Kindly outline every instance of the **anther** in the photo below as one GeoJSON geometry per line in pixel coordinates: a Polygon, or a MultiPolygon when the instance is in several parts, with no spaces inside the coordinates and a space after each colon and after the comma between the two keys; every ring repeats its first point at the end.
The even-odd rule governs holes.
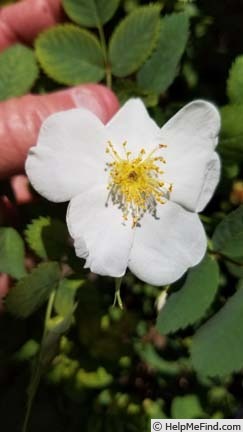
{"type": "Polygon", "coordinates": [[[168,147],[162,143],[145,157],[146,152],[144,148],[141,149],[136,157],[128,158],[133,154],[126,149],[127,141],[122,142],[124,150],[124,159],[116,150],[111,141],[108,141],[108,146],[106,151],[113,158],[113,162],[107,164],[110,171],[110,179],[107,188],[109,191],[107,202],[111,199],[113,205],[118,205],[119,210],[121,208],[123,220],[127,222],[129,215],[132,220],[132,228],[136,227],[138,223],[142,218],[146,211],[149,211],[152,215],[156,213],[156,203],[165,204],[163,197],[172,190],[172,184],[164,183],[159,176],[164,173],[160,168],[159,164],[166,163],[165,159],[161,156],[153,157],[154,153],[160,148],[168,147]]]}

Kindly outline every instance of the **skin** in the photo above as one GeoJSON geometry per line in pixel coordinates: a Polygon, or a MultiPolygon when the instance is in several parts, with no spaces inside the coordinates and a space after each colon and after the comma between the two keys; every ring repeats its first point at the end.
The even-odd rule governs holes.
{"type": "Polygon", "coordinates": [[[108,89],[101,85],[91,84],[87,84],[60,91],[44,95],[33,95],[29,94],[22,97],[8,100],[0,103],[0,179],[23,172],[24,164],[28,150],[36,141],[40,126],[44,119],[54,112],[66,110],[75,107],[82,107],[87,108],[94,112],[103,122],[107,122],[110,117],[115,113],[118,108],[118,101],[114,94],[108,89]]]}
{"type": "Polygon", "coordinates": [[[15,4],[1,8],[0,11],[0,51],[6,48],[12,44],[20,41],[27,44],[30,44],[38,34],[43,30],[54,25],[56,23],[61,21],[64,16],[61,6],[60,0],[23,0],[15,4]]]}
{"type": "MultiPolygon", "coordinates": [[[[76,107],[82,107],[87,108],[94,112],[103,122],[107,122],[117,110],[119,106],[116,96],[104,86],[93,84],[79,86],[69,89],[41,96],[35,95],[27,95],[20,98],[13,99],[0,103],[0,179],[5,180],[9,178],[17,204],[24,204],[32,201],[32,196],[28,184],[28,180],[24,174],[24,164],[28,150],[36,141],[39,129],[42,122],[47,116],[54,112],[76,107]]],[[[16,218],[16,205],[10,202],[6,196],[0,198],[0,217],[3,223],[11,224],[16,218]]],[[[6,275],[2,274],[0,277],[0,313],[3,309],[3,299],[11,286],[11,279],[6,275]]]]}
{"type": "MultiPolygon", "coordinates": [[[[40,126],[44,119],[55,112],[77,107],[87,108],[94,112],[105,124],[119,108],[119,103],[114,93],[103,85],[93,84],[86,84],[43,95],[37,95],[29,94],[19,98],[14,98],[0,103],[0,181],[9,179],[17,204],[22,204],[31,201],[32,197],[28,187],[28,181],[24,173],[24,165],[28,150],[36,142],[40,126]]],[[[15,4],[0,9],[0,51],[17,42],[31,43],[40,31],[53,25],[62,20],[63,16],[59,0],[23,0],[15,4]]],[[[3,195],[0,199],[0,223],[11,224],[11,219],[16,210],[15,205],[9,201],[7,197],[3,195]]],[[[0,311],[2,307],[2,300],[11,285],[11,279],[3,273],[0,277],[0,311]]]]}

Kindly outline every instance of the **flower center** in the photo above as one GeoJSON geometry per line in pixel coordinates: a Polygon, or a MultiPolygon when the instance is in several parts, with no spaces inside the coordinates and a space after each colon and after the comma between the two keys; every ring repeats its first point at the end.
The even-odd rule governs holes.
{"type": "Polygon", "coordinates": [[[138,173],[137,175],[136,171],[132,171],[128,174],[128,178],[135,181],[138,179],[138,173]]]}
{"type": "Polygon", "coordinates": [[[168,146],[160,143],[153,151],[147,154],[145,150],[141,149],[137,157],[133,157],[130,151],[127,151],[127,142],[123,142],[124,158],[117,151],[109,140],[105,151],[112,157],[113,161],[107,164],[110,176],[107,188],[109,191],[107,202],[111,199],[113,204],[118,206],[122,211],[124,221],[127,221],[129,216],[131,216],[133,229],[137,225],[146,211],[149,211],[152,215],[156,216],[156,205],[165,203],[164,197],[168,197],[168,195],[172,190],[172,184],[167,183],[162,180],[162,176],[165,172],[161,169],[161,165],[166,163],[165,159],[160,156],[155,156],[156,152],[168,146]]]}

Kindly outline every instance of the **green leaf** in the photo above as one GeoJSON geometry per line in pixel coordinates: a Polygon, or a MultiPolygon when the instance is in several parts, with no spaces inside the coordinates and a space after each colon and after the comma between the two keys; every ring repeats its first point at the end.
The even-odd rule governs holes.
{"type": "Polygon", "coordinates": [[[213,246],[216,251],[221,253],[231,258],[241,258],[243,255],[243,204],[238,208],[232,212],[223,219],[216,228],[212,238],[213,246]]]}
{"type": "Polygon", "coordinates": [[[200,328],[194,337],[192,342],[191,351],[192,363],[196,370],[203,375],[212,376],[223,376],[243,368],[243,363],[243,281],[241,281],[238,291],[231,297],[222,309],[200,328]]]}
{"type": "Polygon", "coordinates": [[[160,28],[159,38],[157,46],[155,50],[151,56],[140,70],[137,77],[138,83],[139,86],[147,90],[160,93],[165,91],[173,81],[177,74],[178,70],[178,65],[186,46],[189,32],[189,20],[188,15],[181,13],[175,13],[164,17],[161,21],[160,28]]]}
{"type": "Polygon", "coordinates": [[[57,291],[55,299],[54,308],[55,306],[56,313],[64,317],[69,314],[73,310],[74,306],[75,297],[77,290],[84,282],[83,280],[65,279],[64,279],[60,281],[57,291]]]}
{"type": "Polygon", "coordinates": [[[62,0],[63,6],[65,11],[70,18],[75,22],[82,26],[89,27],[98,27],[104,24],[110,20],[116,11],[121,0],[62,0]]]}
{"type": "Polygon", "coordinates": [[[102,50],[96,37],[89,32],[78,28],[70,24],[56,26],[44,32],[37,38],[36,45],[36,52],[38,59],[46,74],[61,84],[74,85],[87,82],[98,82],[105,76],[102,50]]]}
{"type": "Polygon", "coordinates": [[[24,243],[21,237],[15,229],[11,228],[0,228],[0,272],[6,273],[14,278],[18,279],[25,276],[26,272],[24,264],[25,251],[24,248],[24,243]]]}
{"type": "Polygon", "coordinates": [[[179,396],[174,398],[172,402],[171,411],[171,418],[176,419],[189,419],[204,418],[205,414],[201,405],[199,398],[195,395],[191,394],[192,395],[188,395],[180,397],[179,396]]]}
{"type": "Polygon", "coordinates": [[[42,263],[28,275],[20,280],[11,290],[8,295],[6,301],[6,306],[10,313],[20,318],[25,318],[29,316],[46,301],[50,293],[56,286],[60,278],[60,272],[58,264],[54,262],[50,262],[48,263],[42,263]]]}
{"type": "Polygon", "coordinates": [[[133,79],[129,79],[125,78],[127,79],[120,79],[116,84],[115,88],[113,89],[115,92],[122,106],[126,101],[133,97],[139,97],[143,100],[144,104],[148,107],[154,107],[158,105],[158,94],[150,92],[145,91],[137,86],[133,79]]]}
{"type": "Polygon", "coordinates": [[[227,268],[229,272],[237,278],[243,278],[243,257],[239,257],[236,261],[235,259],[235,263],[229,262],[226,261],[225,263],[227,268]],[[239,264],[236,264],[237,263],[239,264]]]}
{"type": "Polygon", "coordinates": [[[221,111],[222,126],[221,131],[221,138],[219,148],[219,150],[226,159],[234,160],[243,160],[243,104],[241,105],[227,105],[222,108],[221,111]]]}
{"type": "Polygon", "coordinates": [[[174,376],[179,375],[181,369],[178,361],[169,361],[164,359],[157,353],[155,349],[151,344],[138,343],[134,346],[136,351],[144,362],[145,362],[153,369],[167,376],[174,376]]]}
{"type": "Polygon", "coordinates": [[[17,44],[5,50],[5,51],[0,54],[0,101],[13,97],[21,96],[29,91],[33,85],[38,76],[38,68],[33,51],[31,49],[24,46],[20,44],[17,44]]]}
{"type": "Polygon", "coordinates": [[[124,77],[133,73],[143,64],[154,48],[156,44],[158,34],[160,6],[155,4],[147,6],[140,7],[126,17],[116,28],[111,38],[109,49],[109,53],[111,64],[112,73],[118,77],[124,77]]]}
{"type": "Polygon", "coordinates": [[[229,77],[227,83],[227,90],[228,96],[232,103],[237,104],[243,104],[243,57],[242,55],[237,57],[232,65],[232,66],[229,73],[229,77]]]}
{"type": "Polygon", "coordinates": [[[206,255],[202,262],[195,267],[189,270],[185,283],[179,291],[173,294],[171,294],[166,303],[159,313],[157,321],[157,328],[160,333],[164,334],[173,333],[180,329],[183,329],[189,325],[193,324],[204,316],[214,299],[218,288],[219,280],[219,271],[217,263],[215,260],[206,255]]]}
{"type": "Polygon", "coordinates": [[[49,217],[40,217],[40,218],[33,220],[31,224],[28,225],[25,231],[25,237],[28,244],[31,249],[35,252],[38,257],[45,259],[49,258],[54,260],[61,258],[66,251],[67,247],[68,238],[68,234],[66,226],[63,222],[57,219],[52,219],[49,217]]]}
{"type": "Polygon", "coordinates": [[[243,104],[241,105],[227,105],[221,108],[222,128],[222,137],[243,136],[243,127],[241,121],[242,123],[243,115],[243,104]]]}
{"type": "Polygon", "coordinates": [[[132,12],[139,6],[140,0],[123,0],[123,7],[125,11],[127,14],[132,12]]]}

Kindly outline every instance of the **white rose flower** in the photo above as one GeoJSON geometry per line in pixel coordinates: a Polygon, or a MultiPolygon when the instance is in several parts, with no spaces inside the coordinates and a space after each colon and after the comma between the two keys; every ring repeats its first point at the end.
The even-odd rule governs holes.
{"type": "Polygon", "coordinates": [[[31,148],[26,163],[26,171],[32,185],[43,196],[53,202],[70,201],[67,213],[67,225],[73,239],[77,256],[86,259],[85,267],[98,274],[119,278],[125,274],[127,268],[141,280],[154,285],[167,285],[179,279],[188,268],[194,266],[200,262],[206,252],[206,236],[198,214],[207,204],[213,193],[219,180],[220,170],[220,160],[214,150],[217,143],[220,124],[220,118],[217,110],[212,104],[202,100],[191,102],[183,108],[161,128],[151,119],[142,101],[138,99],[130,99],[105,126],[92,112],[84,109],[75,109],[51,115],[42,125],[39,136],[37,146],[31,148]]]}

